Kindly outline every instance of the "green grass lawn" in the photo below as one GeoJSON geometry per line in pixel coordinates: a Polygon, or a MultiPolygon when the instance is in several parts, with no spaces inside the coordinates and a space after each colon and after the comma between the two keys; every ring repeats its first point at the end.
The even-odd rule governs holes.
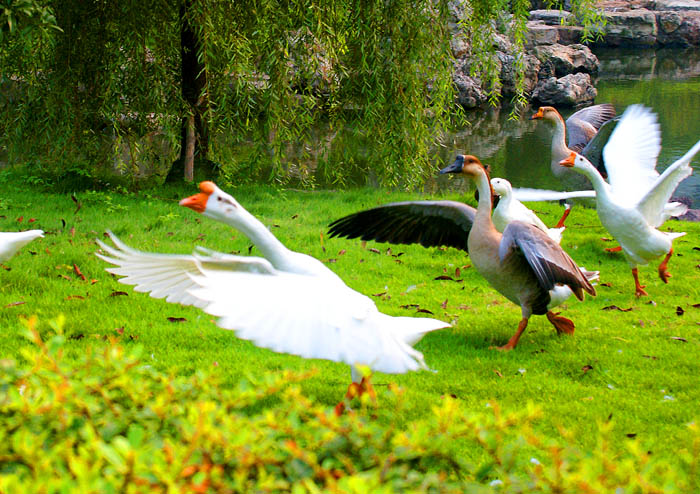
{"type": "MultiPolygon", "coordinates": [[[[602,252],[611,245],[593,210],[576,206],[569,218],[562,246],[580,265],[601,271],[597,297],[580,303],[572,298],[562,311],[577,324],[575,335],[558,337],[546,318],[534,315],[516,350],[505,353],[488,348],[505,343],[515,330],[521,310],[493,291],[471,266],[469,257],[461,251],[381,244],[326,238],[327,223],[352,212],[391,201],[439,197],[368,189],[345,191],[296,191],[263,186],[223,188],[266,224],[287,247],[322,259],[353,288],[373,298],[380,309],[390,315],[417,315],[416,305],[454,326],[428,335],[417,346],[436,373],[421,372],[398,376],[375,374],[373,381],[380,391],[378,419],[401,423],[424,415],[446,395],[455,395],[469,409],[480,410],[493,400],[509,411],[532,402],[544,411],[538,426],[542,436],[558,437],[563,426],[583,448],[595,445],[598,423],[613,420],[616,440],[622,443],[635,436],[649,451],[672,460],[689,422],[700,418],[700,305],[700,225],[670,221],[662,228],[689,232],[675,242],[675,253],[668,267],[674,278],[665,286],[656,273],[657,262],[639,269],[641,280],[651,296],[635,299],[631,273],[622,255],[602,252]],[[392,396],[382,396],[382,388],[392,381],[404,388],[406,405],[399,416],[393,412],[392,396]],[[434,280],[445,273],[456,280],[434,280]]],[[[106,264],[92,254],[98,249],[93,240],[109,228],[129,245],[146,251],[189,253],[196,244],[225,252],[248,253],[250,242],[241,234],[177,205],[178,200],[197,191],[195,186],[166,187],[136,194],[84,192],[75,195],[39,192],[14,182],[5,183],[0,207],[0,231],[43,228],[47,236],[26,246],[3,270],[0,291],[1,323],[0,358],[20,358],[20,349],[28,344],[21,335],[21,318],[37,314],[43,334],[51,334],[50,320],[65,314],[68,356],[76,356],[113,338],[125,346],[140,345],[153,367],[189,375],[198,369],[220,374],[226,383],[235,384],[243,377],[281,369],[318,369],[317,374],[303,383],[304,392],[331,408],[342,397],[351,378],[348,366],[324,361],[309,361],[260,349],[215,325],[211,317],[196,309],[170,304],[133,291],[105,271],[106,264]],[[184,318],[185,322],[172,322],[167,318],[184,318]]],[[[561,206],[539,203],[532,206],[549,225],[561,215],[561,206]]],[[[452,193],[441,196],[461,199],[452,193]]]]}

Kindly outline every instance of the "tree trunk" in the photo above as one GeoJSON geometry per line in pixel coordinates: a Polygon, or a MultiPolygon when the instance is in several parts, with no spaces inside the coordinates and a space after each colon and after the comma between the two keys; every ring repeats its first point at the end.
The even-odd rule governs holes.
{"type": "Polygon", "coordinates": [[[195,118],[193,114],[187,118],[187,131],[185,147],[185,154],[183,158],[184,162],[184,180],[188,182],[194,182],[194,166],[195,140],[195,118]]]}
{"type": "Polygon", "coordinates": [[[197,58],[201,47],[200,41],[188,18],[187,13],[192,7],[196,0],[184,0],[180,8],[181,33],[181,85],[182,97],[190,106],[193,115],[182,119],[181,146],[181,158],[184,162],[185,176],[185,181],[193,181],[195,155],[205,158],[208,152],[208,134],[204,115],[207,109],[207,99],[204,92],[206,86],[207,78],[205,67],[197,58]]]}

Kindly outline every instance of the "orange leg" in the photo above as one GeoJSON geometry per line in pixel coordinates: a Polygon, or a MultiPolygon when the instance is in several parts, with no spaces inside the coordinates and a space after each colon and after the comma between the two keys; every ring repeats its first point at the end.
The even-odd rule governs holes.
{"type": "Polygon", "coordinates": [[[607,252],[618,252],[622,251],[622,247],[620,246],[615,246],[617,247],[607,248],[603,249],[607,252]]]}
{"type": "Polygon", "coordinates": [[[571,205],[569,204],[565,204],[566,208],[562,216],[556,225],[555,228],[560,228],[564,226],[564,223],[570,213],[571,209],[571,205]]]}
{"type": "Polygon", "coordinates": [[[343,400],[335,406],[335,415],[340,417],[347,407],[346,403],[354,398],[358,398],[365,393],[371,398],[373,402],[376,401],[376,394],[369,378],[370,377],[363,377],[360,383],[353,382],[349,385],[348,390],[343,400]]]}
{"type": "Polygon", "coordinates": [[[516,331],[516,332],[505,345],[498,347],[494,347],[495,349],[503,351],[508,351],[513,349],[517,344],[521,335],[527,327],[528,322],[528,318],[523,318],[520,322],[516,331]]]}
{"type": "Polygon", "coordinates": [[[667,269],[667,264],[673,253],[673,248],[671,248],[662,262],[659,266],[658,270],[660,278],[664,283],[668,283],[668,280],[671,276],[667,269]]]}
{"type": "Polygon", "coordinates": [[[638,278],[638,270],[635,266],[635,268],[632,268],[632,272],[635,282],[635,295],[638,297],[643,296],[647,296],[648,294],[644,289],[646,285],[640,285],[638,278]]]}
{"type": "Polygon", "coordinates": [[[561,313],[554,313],[550,310],[546,315],[551,324],[553,325],[558,335],[564,333],[569,334],[573,334],[575,329],[574,323],[569,319],[558,315],[561,313]]]}

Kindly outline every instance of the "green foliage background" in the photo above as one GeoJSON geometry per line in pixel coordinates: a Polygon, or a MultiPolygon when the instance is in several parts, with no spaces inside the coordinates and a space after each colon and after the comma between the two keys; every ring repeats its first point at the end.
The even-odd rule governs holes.
{"type": "MultiPolygon", "coordinates": [[[[453,98],[450,11],[461,2],[404,0],[300,0],[292,2],[273,0],[193,0],[175,4],[159,0],[138,1],[26,0],[31,16],[17,14],[0,42],[0,123],[8,162],[29,164],[37,172],[95,187],[99,177],[116,169],[137,180],[145,166],[163,172],[179,154],[182,117],[193,111],[180,94],[180,7],[199,38],[198,58],[208,76],[200,98],[203,117],[212,135],[208,158],[223,165],[240,180],[286,180],[295,175],[308,185],[314,183],[305,161],[312,152],[325,182],[343,184],[352,176],[371,177],[382,184],[411,186],[422,179],[443,132],[461,114],[453,98]],[[365,152],[352,154],[342,146],[323,146],[314,135],[321,126],[330,140],[341,142],[349,133],[366,137],[365,152]],[[146,165],[137,166],[134,157],[146,152],[146,165]],[[16,18],[26,23],[18,28],[16,18]]],[[[496,25],[514,17],[510,34],[518,51],[522,52],[529,1],[473,0],[463,4],[464,17],[458,24],[474,48],[475,72],[486,80],[495,100],[500,93],[491,37],[496,25]]],[[[572,7],[587,28],[597,22],[591,0],[575,0],[572,7]]],[[[517,102],[526,98],[519,84],[517,102]]]]}

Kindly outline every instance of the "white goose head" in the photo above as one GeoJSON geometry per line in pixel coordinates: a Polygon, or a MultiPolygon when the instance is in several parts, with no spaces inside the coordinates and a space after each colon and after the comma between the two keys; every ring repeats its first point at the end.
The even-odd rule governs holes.
{"type": "Polygon", "coordinates": [[[492,178],[491,181],[491,185],[495,194],[504,198],[509,197],[512,193],[512,187],[509,181],[505,179],[499,178],[492,178]]]}
{"type": "Polygon", "coordinates": [[[211,181],[204,181],[199,184],[200,193],[194,195],[181,200],[179,205],[189,208],[208,217],[221,222],[234,223],[241,220],[246,211],[232,196],[224,192],[220,189],[211,181]]]}
{"type": "Polygon", "coordinates": [[[575,152],[571,152],[569,156],[563,160],[559,161],[559,165],[566,168],[573,168],[580,171],[584,172],[588,172],[587,174],[594,173],[592,172],[598,173],[594,166],[587,159],[581,155],[575,152]]]}

